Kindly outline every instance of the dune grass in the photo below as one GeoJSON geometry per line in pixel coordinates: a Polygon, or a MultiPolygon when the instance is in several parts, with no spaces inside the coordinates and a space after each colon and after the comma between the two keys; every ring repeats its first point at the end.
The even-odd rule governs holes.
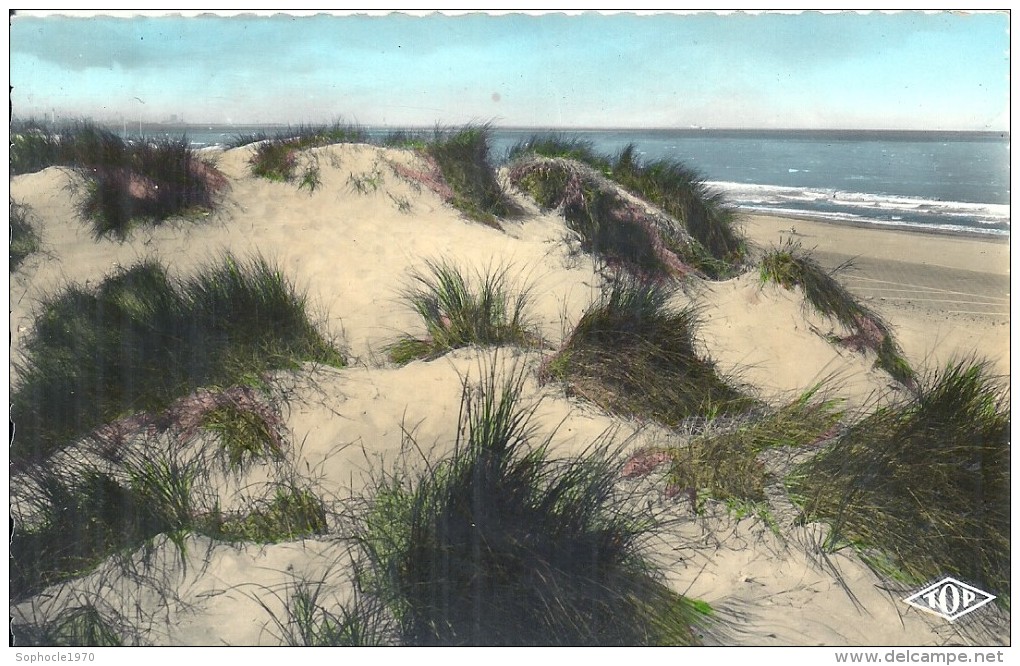
{"type": "Polygon", "coordinates": [[[383,175],[376,165],[371,172],[363,173],[357,175],[352,173],[348,179],[347,183],[353,190],[359,194],[366,195],[376,192],[383,185],[383,175]]]}
{"type": "Polygon", "coordinates": [[[28,498],[32,522],[17,526],[10,542],[10,590],[12,599],[22,598],[54,583],[86,573],[111,554],[129,552],[160,534],[165,534],[180,547],[194,515],[192,493],[198,470],[196,465],[183,462],[173,456],[159,454],[146,458],[129,460],[120,474],[84,462],[73,469],[58,471],[41,464],[30,466],[18,480],[34,488],[28,498]]]}
{"type": "Polygon", "coordinates": [[[41,238],[32,221],[31,209],[27,206],[17,203],[12,199],[9,206],[9,272],[14,273],[26,258],[41,249],[41,238]]]}
{"type": "Polygon", "coordinates": [[[11,175],[36,171],[49,166],[64,166],[75,170],[81,179],[78,191],[78,212],[82,218],[92,223],[95,237],[125,240],[137,224],[158,225],[170,218],[216,209],[218,192],[226,187],[226,180],[212,164],[198,157],[185,137],[175,138],[141,138],[129,143],[110,130],[89,121],[80,121],[56,127],[41,125],[20,130],[12,142],[11,175]]]}
{"type": "Polygon", "coordinates": [[[307,488],[301,488],[292,482],[277,485],[271,498],[258,502],[238,515],[211,514],[205,521],[195,526],[205,533],[225,541],[249,541],[261,543],[277,543],[314,535],[324,534],[328,531],[327,506],[323,499],[307,488]]]}
{"type": "Polygon", "coordinates": [[[639,275],[665,278],[682,277],[698,269],[684,260],[692,255],[691,246],[695,244],[673,220],[661,215],[655,215],[643,207],[626,200],[613,185],[594,172],[576,163],[558,159],[519,160],[509,171],[509,179],[546,209],[561,208],[568,229],[572,231],[582,250],[592,255],[595,259],[615,268],[622,268],[639,275]]]}
{"type": "Polygon", "coordinates": [[[259,142],[249,162],[251,172],[255,176],[278,182],[299,182],[299,187],[308,187],[312,192],[320,185],[318,166],[313,162],[300,165],[299,154],[307,149],[341,143],[367,143],[368,136],[364,129],[355,124],[337,120],[329,125],[304,125],[279,131],[272,137],[264,133],[258,133],[238,136],[231,145],[237,147],[259,142]]]}
{"type": "Polygon", "coordinates": [[[436,128],[432,139],[425,147],[423,152],[434,161],[441,173],[443,179],[453,192],[451,204],[469,218],[496,228],[500,228],[499,220],[521,216],[522,212],[506,193],[497,178],[490,157],[490,129],[488,125],[468,125],[455,131],[436,128]]]}
{"type": "Polygon", "coordinates": [[[883,562],[914,585],[949,574],[1008,600],[1010,592],[1010,446],[1009,388],[1004,381],[989,374],[988,364],[972,359],[954,361],[920,378],[916,392],[910,400],[878,408],[850,427],[836,442],[797,469],[787,483],[803,505],[804,519],[828,522],[832,528],[827,544],[834,549],[853,543],[874,562],[883,562]]]}
{"type": "Polygon", "coordinates": [[[893,378],[907,386],[913,386],[914,373],[898,346],[889,327],[879,315],[860,303],[834,276],[850,266],[845,264],[831,271],[825,269],[797,242],[787,239],[781,245],[766,252],[759,262],[759,278],[762,285],[771,282],[790,290],[800,287],[807,302],[820,314],[839,323],[851,333],[849,337],[837,339],[838,343],[859,350],[868,349],[877,354],[876,365],[890,374],[893,378]]]}
{"type": "Polygon", "coordinates": [[[403,148],[407,149],[424,150],[436,133],[423,130],[414,130],[400,129],[387,132],[378,142],[379,144],[388,147],[403,148]]]}
{"type": "Polygon", "coordinates": [[[96,238],[111,237],[122,240],[127,238],[132,228],[140,222],[157,225],[172,217],[216,208],[216,193],[227,183],[211,164],[202,161],[196,156],[185,138],[175,139],[161,138],[144,141],[132,146],[127,164],[88,164],[78,170],[86,177],[85,195],[79,206],[79,212],[83,218],[92,220],[96,238]]]}
{"type": "MultiPolygon", "coordinates": [[[[747,242],[737,228],[735,214],[720,194],[711,190],[697,172],[677,160],[664,159],[645,163],[640,160],[632,143],[615,156],[609,157],[598,154],[589,142],[561,135],[537,135],[512,147],[507,155],[512,159],[522,161],[529,154],[575,161],[586,164],[640,198],[656,205],[680,224],[690,238],[681,244],[678,238],[665,238],[676,246],[672,249],[689,265],[712,279],[725,279],[738,274],[746,262],[748,251],[747,242]]],[[[543,207],[550,208],[551,194],[564,179],[559,174],[553,174],[552,181],[525,187],[543,207]]],[[[581,197],[588,209],[588,216],[597,219],[605,219],[614,202],[592,195],[581,197]]]]}
{"type": "Polygon", "coordinates": [[[434,358],[451,350],[472,345],[487,346],[517,345],[534,347],[541,339],[530,324],[528,312],[530,290],[527,286],[519,288],[514,284],[509,265],[495,266],[469,274],[448,260],[427,261],[425,270],[411,274],[414,285],[405,292],[404,298],[422,318],[428,335],[423,340],[406,336],[388,348],[391,361],[402,364],[420,358],[434,358]]]}
{"type": "Polygon", "coordinates": [[[534,135],[519,141],[507,150],[507,160],[511,162],[525,157],[530,154],[534,154],[550,158],[560,158],[577,161],[589,165],[604,175],[611,176],[613,167],[612,160],[608,157],[600,154],[596,151],[592,142],[584,140],[578,137],[565,134],[534,135]]]}
{"type": "Polygon", "coordinates": [[[714,278],[726,278],[737,274],[746,261],[748,250],[746,241],[737,228],[735,211],[728,206],[720,193],[712,191],[696,171],[677,160],[663,159],[645,163],[636,155],[636,148],[632,143],[618,154],[613,161],[612,178],[637,195],[655,204],[680,221],[691,235],[707,253],[700,268],[714,278]]]}
{"type": "Polygon", "coordinates": [[[39,171],[51,166],[84,167],[91,165],[116,166],[127,166],[130,159],[130,151],[127,143],[111,131],[91,121],[81,120],[57,125],[30,119],[11,124],[10,176],[39,171]]]}
{"type": "Polygon", "coordinates": [[[296,583],[289,591],[285,601],[284,616],[280,617],[261,599],[256,600],[270,615],[283,644],[290,647],[378,647],[388,645],[392,638],[391,622],[382,603],[377,599],[366,596],[356,591],[353,601],[335,608],[323,598],[323,583],[303,580],[296,583]]]}
{"type": "Polygon", "coordinates": [[[229,149],[239,148],[256,143],[270,140],[275,138],[265,131],[260,130],[251,132],[244,132],[236,134],[232,138],[225,142],[225,146],[229,149]]]}
{"type": "Polygon", "coordinates": [[[229,401],[223,401],[204,413],[201,418],[201,427],[218,435],[220,440],[226,469],[243,474],[253,463],[269,460],[280,460],[284,454],[279,429],[279,417],[275,414],[267,414],[268,409],[259,409],[253,404],[233,404],[229,401]]]}
{"type": "Polygon", "coordinates": [[[18,647],[122,647],[123,642],[112,622],[106,619],[94,605],[87,604],[66,610],[44,626],[38,627],[22,625],[11,626],[12,637],[18,647]]]}
{"type": "Polygon", "coordinates": [[[84,575],[110,557],[128,557],[159,535],[165,535],[184,558],[187,536],[196,533],[227,542],[278,543],[327,532],[327,503],[295,477],[271,484],[267,497],[252,500],[246,507],[229,512],[222,512],[209,485],[210,467],[204,456],[181,456],[179,441],[174,440],[162,447],[154,443],[146,450],[129,452],[124,460],[113,466],[82,458],[63,460],[59,468],[46,462],[28,465],[18,477],[21,515],[28,517],[17,525],[11,539],[10,593],[13,599],[25,598],[52,584],[84,575]]]}
{"type": "Polygon", "coordinates": [[[523,373],[516,369],[499,378],[493,364],[476,387],[464,382],[457,439],[451,458],[430,464],[420,473],[396,474],[380,482],[367,515],[362,517],[359,539],[370,561],[369,590],[387,603],[398,623],[403,645],[600,645],[686,644],[693,641],[691,625],[705,608],[670,591],[641,553],[641,544],[652,528],[649,518],[628,513],[614,486],[618,470],[607,444],[594,445],[583,457],[555,461],[548,453],[549,438],[539,438],[529,422],[534,409],[521,403],[523,373]]]}
{"type": "Polygon", "coordinates": [[[672,427],[691,417],[711,418],[718,415],[738,413],[755,406],[757,402],[730,385],[718,375],[712,363],[702,358],[695,349],[697,310],[690,306],[678,310],[669,303],[677,291],[670,285],[619,273],[609,280],[596,300],[587,308],[564,345],[547,364],[544,373],[546,378],[564,382],[571,393],[588,399],[609,412],[628,417],[651,419],[672,427]]]}
{"type": "Polygon", "coordinates": [[[769,474],[759,459],[760,453],[773,448],[799,448],[815,443],[834,434],[842,413],[836,401],[819,399],[816,389],[807,391],[794,401],[780,408],[722,423],[710,423],[707,428],[681,446],[664,449],[671,463],[666,479],[666,496],[687,496],[697,510],[702,500],[708,497],[724,501],[734,501],[741,505],[755,505],[766,501],[765,489],[769,474]]]}
{"type": "Polygon", "coordinates": [[[250,160],[251,171],[253,175],[277,182],[290,182],[296,177],[295,171],[297,163],[297,144],[286,141],[270,140],[258,144],[250,160]]]}
{"type": "Polygon", "coordinates": [[[9,175],[13,177],[21,174],[35,172],[60,163],[60,144],[52,130],[44,123],[34,120],[24,120],[10,123],[10,132],[9,175]]]}
{"type": "Polygon", "coordinates": [[[229,255],[187,279],[173,280],[163,265],[149,259],[111,275],[93,290],[73,283],[43,302],[24,346],[26,359],[18,368],[19,378],[12,395],[12,416],[18,431],[11,448],[11,461],[37,460],[106,423],[142,411],[158,412],[202,386],[231,387],[271,370],[293,368],[308,360],[342,367],[344,356],[317,331],[307,316],[305,299],[278,270],[259,257],[241,261],[229,255]]]}

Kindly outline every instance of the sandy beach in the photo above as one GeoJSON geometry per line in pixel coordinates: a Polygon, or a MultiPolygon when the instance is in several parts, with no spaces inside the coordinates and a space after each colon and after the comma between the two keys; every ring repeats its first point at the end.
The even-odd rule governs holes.
{"type": "Polygon", "coordinates": [[[765,248],[791,237],[810,249],[821,264],[833,269],[849,261],[852,265],[840,273],[840,280],[892,323],[909,357],[916,362],[931,358],[937,363],[944,362],[954,354],[976,352],[994,362],[997,372],[1009,375],[1010,249],[1008,239],[976,236],[958,237],[946,234],[895,230],[878,227],[854,227],[796,219],[750,215],[745,218],[745,229],[752,240],[765,248]]]}
{"type": "MultiPolygon", "coordinates": [[[[397,367],[384,352],[402,333],[423,336],[422,322],[401,298],[413,272],[430,259],[447,258],[474,267],[507,265],[512,276],[531,285],[533,319],[546,345],[540,350],[500,352],[499,361],[525,368],[527,398],[540,402],[534,420],[542,432],[556,432],[552,449],[559,455],[577,455],[607,431],[632,451],[676,437],[657,425],[616,418],[558,387],[537,381],[544,358],[561,345],[599,288],[594,264],[565,245],[563,218],[555,211],[543,212],[520,192],[514,194],[528,214],[499,230],[466,220],[437,194],[398,174],[420,166],[414,152],[364,145],[314,147],[322,183],[313,191],[254,177],[247,166],[253,147],[208,153],[230,183],[223,202],[206,220],[137,230],[127,242],[95,241],[77,215],[68,188],[74,176],[56,167],[11,179],[11,198],[31,208],[44,247],[11,276],[10,308],[12,379],[41,301],[67,284],[95,285],[116,269],[153,256],[182,276],[225,252],[264,255],[307,295],[314,319],[325,335],[341,340],[351,362],[346,368],[312,367],[276,375],[277,389],[284,396],[289,462],[340,505],[363,493],[382,472],[407,455],[407,430],[437,459],[452,450],[463,377],[475,377],[496,352],[471,348],[397,367]],[[352,186],[359,176],[380,184],[364,193],[352,186]]],[[[776,475],[768,491],[774,527],[752,516],[737,519],[722,502],[710,501],[698,515],[682,500],[666,498],[654,476],[620,482],[667,525],[648,546],[672,590],[710,603],[718,620],[699,632],[707,645],[888,645],[1009,644],[1008,615],[991,607],[975,621],[951,624],[901,603],[911,589],[879,576],[850,547],[831,554],[822,549],[827,526],[800,523],[779,479],[787,459],[766,461],[776,475]]],[[[144,577],[127,575],[112,562],[13,605],[14,621],[39,622],[81,599],[101,600],[102,608],[131,628],[132,640],[149,645],[279,645],[287,587],[300,579],[321,581],[324,600],[350,600],[349,542],[335,537],[266,545],[221,543],[192,534],[183,559],[168,540],[157,540],[144,577]]],[[[972,353],[988,359],[996,373],[1009,375],[1009,241],[858,227],[749,214],[741,225],[750,241],[763,249],[792,237],[828,268],[854,261],[839,279],[890,324],[909,363],[924,370],[972,353]]],[[[780,405],[827,377],[826,391],[857,408],[904,393],[864,355],[832,345],[825,337],[833,325],[811,311],[799,293],[761,284],[754,271],[726,281],[698,283],[683,296],[701,308],[700,348],[724,376],[733,377],[772,405],[780,405]]],[[[249,500],[256,477],[223,480],[215,490],[225,508],[249,500]]]]}

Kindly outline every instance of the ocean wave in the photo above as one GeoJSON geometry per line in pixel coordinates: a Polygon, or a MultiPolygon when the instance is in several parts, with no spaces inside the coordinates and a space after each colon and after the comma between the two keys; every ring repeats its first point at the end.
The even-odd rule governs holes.
{"type": "Polygon", "coordinates": [[[849,221],[888,225],[998,234],[1008,234],[1010,227],[1010,205],[949,201],[892,195],[880,195],[831,189],[820,189],[713,181],[706,184],[725,195],[735,205],[742,209],[783,214],[801,215],[837,221],[849,221]]]}
{"type": "Polygon", "coordinates": [[[1010,236],[1009,222],[1000,223],[987,222],[980,226],[965,224],[957,224],[947,221],[924,221],[918,220],[906,221],[899,217],[882,218],[846,213],[826,212],[801,208],[787,208],[736,204],[739,209],[775,215],[816,219],[824,221],[843,222],[902,228],[920,228],[941,231],[984,234],[1002,236],[1010,236]]]}

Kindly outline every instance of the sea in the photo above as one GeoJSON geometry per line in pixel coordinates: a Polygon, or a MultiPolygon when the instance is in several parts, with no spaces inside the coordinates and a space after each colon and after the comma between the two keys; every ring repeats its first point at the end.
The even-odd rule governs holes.
{"type": "MultiPolygon", "coordinates": [[[[610,129],[575,130],[492,128],[491,154],[495,162],[505,160],[509,148],[534,136],[552,134],[588,141],[597,152],[611,156],[632,143],[643,160],[677,159],[696,171],[710,188],[722,192],[731,204],[744,211],[801,217],[836,223],[851,223],[1008,237],[1010,229],[1009,133],[1002,132],[948,132],[825,130],[610,129]]],[[[144,134],[186,135],[195,148],[227,144],[241,134],[262,131],[272,135],[281,128],[272,126],[192,126],[184,128],[145,126],[144,134]]],[[[379,139],[398,128],[365,128],[370,137],[379,139]]]]}

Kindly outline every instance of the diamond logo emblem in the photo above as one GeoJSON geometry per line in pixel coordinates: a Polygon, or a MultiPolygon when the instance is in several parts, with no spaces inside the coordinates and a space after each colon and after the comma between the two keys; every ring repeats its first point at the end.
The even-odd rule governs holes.
{"type": "Polygon", "coordinates": [[[947,577],[904,599],[906,603],[919,609],[942,617],[951,622],[967,614],[972,612],[994,600],[995,596],[951,577],[947,577]]]}

